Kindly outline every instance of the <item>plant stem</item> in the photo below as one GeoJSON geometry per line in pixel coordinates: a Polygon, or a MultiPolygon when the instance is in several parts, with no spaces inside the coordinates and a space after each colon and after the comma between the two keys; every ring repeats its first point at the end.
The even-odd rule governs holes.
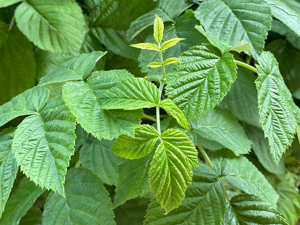
{"type": "Polygon", "coordinates": [[[157,122],[157,120],[153,117],[149,115],[145,114],[144,113],[142,119],[147,119],[154,122],[157,122]]]}
{"type": "Polygon", "coordinates": [[[237,64],[237,65],[242,66],[256,73],[257,73],[259,72],[255,69],[257,68],[255,68],[250,65],[240,61],[236,60],[233,61],[237,64]]]}
{"type": "MultiPolygon", "coordinates": [[[[165,76],[165,68],[163,64],[164,61],[163,60],[162,52],[161,51],[159,52],[160,56],[160,60],[162,64],[162,69],[163,79],[162,79],[163,81],[166,77],[165,76]]],[[[159,45],[159,47],[160,47],[160,46],[159,45]]]]}
{"type": "Polygon", "coordinates": [[[13,16],[10,22],[9,29],[10,31],[12,28],[12,26],[15,19],[15,16],[13,16]]]}
{"type": "Polygon", "coordinates": [[[161,135],[160,119],[160,107],[158,106],[156,106],[156,111],[157,125],[157,129],[159,134],[161,135]]]}
{"type": "Polygon", "coordinates": [[[199,141],[197,141],[197,146],[201,153],[205,159],[206,161],[209,165],[212,170],[215,170],[213,165],[210,159],[203,148],[199,141]]]}
{"type": "Polygon", "coordinates": [[[297,125],[296,128],[296,130],[298,138],[299,144],[300,142],[300,129],[297,125]]]}

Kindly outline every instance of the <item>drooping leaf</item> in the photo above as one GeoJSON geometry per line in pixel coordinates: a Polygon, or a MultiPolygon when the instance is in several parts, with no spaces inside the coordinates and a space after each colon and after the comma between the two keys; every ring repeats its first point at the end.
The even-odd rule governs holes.
{"type": "Polygon", "coordinates": [[[184,113],[174,104],[172,100],[168,99],[166,99],[160,103],[159,106],[163,108],[169,114],[173,117],[175,118],[179,125],[180,125],[184,128],[188,130],[190,129],[190,127],[189,123],[185,117],[184,113]]]}
{"type": "Polygon", "coordinates": [[[100,224],[115,225],[113,212],[111,211],[112,205],[107,191],[104,187],[99,177],[97,177],[94,173],[87,169],[81,168],[74,168],[69,170],[66,177],[65,194],[65,198],[57,193],[51,193],[46,202],[43,214],[43,224],[48,225],[53,224],[57,225],[70,224],[100,224]]]}
{"type": "Polygon", "coordinates": [[[231,83],[236,79],[236,68],[233,57],[230,53],[221,54],[218,49],[210,45],[205,44],[201,46],[195,46],[183,53],[181,57],[180,56],[181,65],[177,66],[167,77],[167,82],[166,93],[180,109],[184,112],[188,119],[193,119],[203,115],[215,107],[223,98],[226,95],[230,88],[231,83]]]}
{"type": "Polygon", "coordinates": [[[28,178],[24,177],[21,181],[17,188],[15,193],[10,197],[6,205],[5,210],[2,216],[0,221],[0,225],[15,225],[19,224],[20,219],[22,218],[31,207],[35,201],[44,191],[44,190],[34,184],[34,182],[30,181],[28,178]]]}
{"type": "Polygon", "coordinates": [[[167,129],[161,136],[162,141],[157,148],[152,162],[151,163],[149,176],[150,178],[150,186],[152,191],[164,209],[168,212],[179,206],[185,195],[186,188],[190,185],[192,178],[192,168],[198,165],[197,152],[193,144],[185,134],[178,130],[172,129],[167,129]]]}
{"type": "Polygon", "coordinates": [[[104,109],[124,109],[131,110],[143,108],[149,108],[157,106],[159,103],[160,94],[158,88],[152,83],[144,79],[134,78],[130,78],[121,81],[113,88],[104,93],[102,98],[101,96],[102,105],[104,109]]]}
{"type": "Polygon", "coordinates": [[[157,131],[153,126],[149,125],[141,125],[137,127],[136,127],[134,131],[134,137],[130,137],[126,135],[122,135],[116,139],[111,149],[109,149],[119,156],[129,159],[137,159],[151,153],[159,137],[159,133],[157,131]]]}
{"type": "Polygon", "coordinates": [[[42,84],[56,83],[75,80],[82,80],[86,79],[94,67],[97,61],[106,54],[106,52],[96,51],[98,52],[84,53],[63,63],[55,70],[51,72],[46,76],[41,79],[40,82],[42,84]]]}
{"type": "Polygon", "coordinates": [[[9,30],[4,23],[0,22],[0,85],[0,104],[6,103],[13,97],[21,93],[27,89],[32,88],[35,84],[36,64],[33,51],[32,50],[32,45],[27,39],[19,30],[16,26],[9,30]]]}
{"type": "Polygon", "coordinates": [[[69,164],[70,157],[74,154],[75,134],[75,120],[69,110],[64,104],[61,98],[59,97],[50,100],[44,108],[37,114],[31,116],[24,119],[15,132],[15,136],[13,141],[12,148],[17,162],[21,169],[30,179],[43,188],[51,189],[63,195],[63,185],[67,168],[69,164]]]}
{"type": "Polygon", "coordinates": [[[272,20],[270,7],[268,5],[264,0],[244,0],[244,2],[232,0],[210,0],[202,3],[195,13],[196,17],[204,28],[207,33],[215,37],[221,41],[233,47],[234,46],[241,41],[245,40],[252,45],[253,49],[249,51],[245,53],[251,54],[254,58],[258,58],[264,47],[264,40],[266,39],[268,31],[271,27],[271,22],[272,20]]]}
{"type": "Polygon", "coordinates": [[[192,131],[195,132],[204,138],[216,141],[234,152],[234,154],[238,156],[242,154],[246,154],[250,152],[251,147],[251,143],[245,134],[242,127],[236,119],[235,119],[227,112],[217,108],[216,108],[205,115],[194,120],[190,121],[192,131]]]}
{"type": "Polygon", "coordinates": [[[21,2],[21,0],[0,0],[0,7],[6,7],[12,5],[16,3],[21,2]]]}
{"type": "Polygon", "coordinates": [[[114,200],[113,206],[114,208],[125,203],[128,200],[143,196],[151,191],[149,185],[149,175],[150,163],[152,160],[153,155],[150,154],[146,156],[139,159],[131,160],[125,159],[121,159],[119,163],[119,175],[120,179],[118,184],[116,186],[116,194],[114,200]]]}
{"type": "Polygon", "coordinates": [[[27,90],[21,94],[15,97],[9,102],[5,103],[4,105],[0,106],[0,127],[2,126],[9,121],[17,117],[27,115],[35,114],[42,109],[45,105],[47,101],[49,96],[49,92],[45,87],[41,86],[37,86],[33,88],[28,90],[27,90]]]}
{"type": "Polygon", "coordinates": [[[1,183],[0,190],[0,218],[11,191],[18,169],[17,163],[12,152],[11,146],[13,137],[14,137],[14,133],[15,129],[13,128],[8,128],[0,132],[0,185],[1,183]]]}
{"type": "Polygon", "coordinates": [[[292,142],[295,131],[295,127],[297,123],[296,117],[300,116],[294,114],[294,103],[290,92],[285,85],[282,77],[279,71],[278,64],[274,56],[268,52],[264,52],[259,59],[257,67],[259,77],[255,81],[258,92],[258,102],[260,117],[260,122],[264,131],[265,135],[269,139],[270,151],[275,162],[278,163],[282,155],[286,149],[292,142]]]}

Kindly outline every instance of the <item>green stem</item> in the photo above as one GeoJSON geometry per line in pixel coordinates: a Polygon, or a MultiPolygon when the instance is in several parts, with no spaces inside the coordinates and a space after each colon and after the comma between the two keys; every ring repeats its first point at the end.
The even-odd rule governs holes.
{"type": "Polygon", "coordinates": [[[13,16],[10,22],[9,29],[10,31],[12,28],[12,26],[15,19],[15,16],[13,16]]]}
{"type": "Polygon", "coordinates": [[[255,69],[257,68],[255,68],[250,65],[240,61],[236,60],[233,61],[237,64],[237,65],[242,66],[256,73],[257,73],[259,72],[255,69]]]}
{"type": "Polygon", "coordinates": [[[300,129],[297,125],[296,127],[296,130],[299,142],[300,144],[300,129]]]}
{"type": "Polygon", "coordinates": [[[197,141],[197,146],[201,153],[205,159],[206,161],[209,165],[212,170],[215,170],[213,165],[210,159],[203,148],[199,141],[197,141]]]}
{"type": "MultiPolygon", "coordinates": [[[[163,81],[166,77],[165,76],[165,68],[163,64],[164,61],[163,60],[162,52],[161,51],[159,52],[160,56],[160,60],[162,64],[162,69],[163,79],[162,79],[163,81]]],[[[160,47],[160,46],[159,45],[159,47],[160,47]]]]}
{"type": "Polygon", "coordinates": [[[157,127],[158,132],[161,136],[160,118],[160,107],[158,106],[156,106],[156,113],[157,127]]]}
{"type": "Polygon", "coordinates": [[[157,120],[153,117],[146,114],[143,114],[142,120],[143,119],[147,119],[154,122],[157,122],[157,120]]]}

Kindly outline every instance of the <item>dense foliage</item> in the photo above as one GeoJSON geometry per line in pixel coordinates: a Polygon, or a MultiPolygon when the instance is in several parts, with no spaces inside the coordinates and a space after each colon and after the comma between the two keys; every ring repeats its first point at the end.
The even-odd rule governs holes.
{"type": "Polygon", "coordinates": [[[172,0],[0,0],[0,221],[0,225],[70,224],[109,225],[164,225],[187,224],[203,225],[238,224],[295,224],[300,216],[300,197],[298,189],[300,172],[300,0],[206,0],[202,1],[172,0]]]}

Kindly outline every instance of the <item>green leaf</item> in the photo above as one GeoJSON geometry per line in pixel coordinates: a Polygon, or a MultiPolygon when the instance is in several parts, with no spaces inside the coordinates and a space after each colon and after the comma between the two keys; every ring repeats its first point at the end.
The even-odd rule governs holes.
{"type": "Polygon", "coordinates": [[[299,15],[300,7],[300,3],[297,2],[293,0],[266,0],[266,1],[271,7],[272,13],[276,18],[280,20],[289,27],[297,34],[300,35],[300,30],[299,26],[300,20],[300,13],[299,15]]]}
{"type": "Polygon", "coordinates": [[[144,79],[134,78],[130,78],[121,81],[113,88],[104,93],[102,98],[101,96],[102,105],[104,109],[124,109],[131,110],[145,108],[149,108],[157,106],[159,104],[160,94],[158,88],[152,83],[144,79]]]}
{"type": "Polygon", "coordinates": [[[6,7],[12,5],[16,3],[21,2],[21,0],[0,0],[0,7],[6,7]]]}
{"type": "Polygon", "coordinates": [[[167,82],[166,93],[173,101],[185,114],[189,120],[203,115],[214,108],[218,104],[219,104],[230,88],[231,83],[236,79],[236,66],[233,57],[230,53],[221,54],[219,50],[210,45],[205,44],[201,46],[195,46],[184,52],[180,58],[181,64],[175,68],[173,70],[167,77],[167,82]]]}
{"type": "Polygon", "coordinates": [[[0,221],[0,225],[15,225],[19,224],[20,219],[22,218],[31,207],[35,201],[44,191],[44,190],[37,186],[31,181],[28,178],[24,177],[21,181],[17,188],[15,193],[10,197],[6,205],[5,210],[0,221]]]}
{"type": "Polygon", "coordinates": [[[141,125],[137,127],[136,127],[134,131],[134,137],[130,137],[126,135],[122,135],[116,139],[111,149],[110,150],[114,152],[116,155],[129,159],[137,159],[142,157],[151,153],[159,137],[159,133],[157,131],[153,126],[149,125],[141,125]]]}
{"type": "Polygon", "coordinates": [[[224,43],[232,47],[241,41],[245,40],[252,45],[253,49],[245,53],[250,54],[255,58],[258,58],[264,47],[264,40],[266,39],[268,31],[271,27],[271,22],[272,20],[270,7],[268,5],[264,0],[244,0],[243,2],[232,0],[209,0],[203,2],[195,12],[195,16],[204,28],[207,33],[224,43]]]}
{"type": "Polygon", "coordinates": [[[37,86],[33,88],[28,90],[27,90],[21,94],[15,97],[9,102],[5,103],[4,105],[0,106],[0,127],[16,117],[28,115],[35,114],[41,110],[45,105],[47,101],[49,96],[49,92],[45,87],[41,86],[37,86]]]}
{"type": "Polygon", "coordinates": [[[198,165],[197,152],[193,144],[185,134],[178,130],[173,129],[169,129],[161,135],[162,142],[157,148],[152,162],[151,163],[149,176],[150,178],[150,186],[153,193],[155,194],[156,198],[160,203],[167,213],[179,206],[185,195],[186,188],[190,185],[192,178],[192,168],[198,165]]]}
{"type": "Polygon", "coordinates": [[[279,71],[278,64],[274,56],[268,52],[264,52],[258,60],[259,65],[257,65],[258,75],[259,75],[256,81],[255,81],[258,92],[258,101],[260,116],[260,122],[264,131],[265,135],[269,139],[270,151],[275,162],[278,163],[282,155],[291,144],[295,133],[296,119],[294,113],[294,103],[290,92],[285,85],[282,77],[279,71]]]}
{"type": "Polygon", "coordinates": [[[163,108],[169,114],[173,117],[175,118],[179,125],[180,125],[184,128],[188,130],[190,129],[190,127],[189,123],[185,117],[184,113],[174,104],[172,100],[168,99],[166,99],[160,103],[159,106],[163,108]]]}
{"type": "Polygon", "coordinates": [[[167,65],[175,63],[179,63],[180,65],[181,61],[177,58],[174,57],[166,59],[163,63],[165,65],[167,65]]]}
{"type": "Polygon", "coordinates": [[[9,101],[13,97],[21,93],[27,89],[32,88],[35,84],[36,64],[33,51],[32,50],[33,46],[27,39],[19,30],[15,25],[10,31],[5,24],[0,21],[0,84],[0,105],[9,101]]]}
{"type": "Polygon", "coordinates": [[[205,115],[194,120],[190,121],[192,131],[207,139],[216,141],[234,152],[234,154],[238,156],[242,154],[246,154],[250,152],[251,148],[251,143],[245,134],[243,129],[236,119],[233,118],[230,114],[225,111],[216,108],[205,115]]]}
{"type": "Polygon", "coordinates": [[[155,17],[156,17],[154,21],[154,37],[157,43],[160,44],[161,41],[163,37],[164,28],[164,24],[161,18],[156,15],[155,17]]]}
{"type": "Polygon", "coordinates": [[[118,184],[116,186],[116,194],[114,200],[113,206],[114,208],[125,203],[128,199],[133,199],[140,196],[140,197],[145,195],[151,191],[149,185],[149,175],[150,163],[152,160],[153,155],[151,154],[146,156],[139,159],[131,160],[126,159],[122,158],[119,162],[119,175],[120,179],[118,184]]]}
{"type": "Polygon", "coordinates": [[[249,52],[252,48],[251,44],[246,41],[247,40],[243,40],[241,41],[233,47],[230,49],[233,51],[241,52],[242,51],[248,51],[249,49],[249,52]]]}
{"type": "Polygon", "coordinates": [[[94,173],[87,169],[81,168],[74,168],[69,170],[66,177],[65,194],[66,198],[56,193],[51,193],[47,199],[43,215],[43,224],[48,225],[53,224],[57,225],[70,224],[100,224],[115,225],[113,212],[111,211],[112,205],[107,191],[104,187],[101,181],[94,173]]]}
{"type": "Polygon", "coordinates": [[[40,48],[48,51],[60,53],[70,53],[79,52],[82,41],[83,43],[85,29],[84,24],[84,18],[80,8],[76,2],[68,0],[69,1],[49,0],[28,0],[17,7],[15,14],[17,25],[27,38],[40,48]]]}
{"type": "Polygon", "coordinates": [[[42,211],[41,209],[34,206],[30,208],[24,217],[20,220],[19,225],[38,225],[42,224],[42,211]]]}
{"type": "Polygon", "coordinates": [[[116,85],[118,81],[131,77],[133,76],[124,70],[118,70],[114,71],[101,71],[93,73],[86,81],[86,83],[82,81],[70,82],[66,83],[63,88],[63,93],[62,93],[64,100],[70,109],[72,113],[76,118],[76,121],[89,133],[99,139],[103,138],[111,140],[123,134],[130,136],[133,135],[134,128],[140,124],[140,119],[143,114],[141,110],[135,111],[111,110],[103,110],[100,98],[106,90],[116,85]]]}
{"type": "Polygon", "coordinates": [[[264,137],[264,134],[262,130],[258,128],[254,127],[250,125],[247,125],[246,129],[246,133],[249,139],[253,142],[253,146],[252,147],[259,161],[265,169],[269,171],[270,173],[279,174],[284,174],[285,172],[285,161],[283,157],[279,162],[277,166],[275,162],[274,162],[270,153],[270,149],[269,144],[267,138],[264,137]]]}
{"type": "Polygon", "coordinates": [[[157,45],[149,43],[141,43],[137,44],[132,44],[129,46],[141,49],[145,49],[150,50],[160,51],[159,47],[157,45]]]}
{"type": "Polygon", "coordinates": [[[13,137],[14,137],[14,133],[15,129],[13,128],[8,128],[0,132],[0,182],[1,186],[0,191],[0,218],[3,211],[4,211],[5,205],[7,201],[11,191],[15,179],[18,171],[18,168],[17,163],[12,152],[11,146],[13,137]]]}
{"type": "Polygon", "coordinates": [[[99,52],[84,53],[63,63],[55,70],[51,72],[40,80],[40,84],[44,84],[55,83],[70,81],[75,80],[82,80],[86,79],[94,67],[97,61],[107,53],[105,52],[97,51],[99,52]]]}
{"type": "Polygon", "coordinates": [[[160,51],[165,50],[176,45],[177,43],[185,39],[181,38],[174,38],[169,40],[168,40],[163,43],[162,44],[160,49],[162,50],[160,51]]]}
{"type": "Polygon", "coordinates": [[[50,100],[45,107],[39,113],[26,118],[22,122],[18,127],[16,131],[12,146],[13,152],[17,162],[24,174],[37,184],[43,188],[51,189],[63,195],[63,185],[67,168],[69,164],[70,157],[74,154],[75,134],[75,120],[69,110],[64,104],[61,98],[59,97],[50,100]]]}
{"type": "Polygon", "coordinates": [[[259,115],[257,95],[257,91],[255,85],[256,76],[254,75],[252,71],[242,67],[239,67],[237,71],[237,77],[236,81],[234,81],[228,94],[227,94],[219,105],[220,108],[228,110],[233,116],[239,120],[244,121],[252,125],[257,127],[261,127],[259,120],[259,115]]]}
{"type": "Polygon", "coordinates": [[[179,14],[183,12],[188,8],[192,5],[191,4],[190,1],[186,0],[179,0],[175,1],[169,0],[158,0],[157,5],[157,7],[162,9],[168,16],[174,20],[178,17],[179,14]]]}
{"type": "Polygon", "coordinates": [[[153,68],[162,67],[163,64],[161,62],[157,62],[156,61],[152,62],[147,66],[153,68]]]}

